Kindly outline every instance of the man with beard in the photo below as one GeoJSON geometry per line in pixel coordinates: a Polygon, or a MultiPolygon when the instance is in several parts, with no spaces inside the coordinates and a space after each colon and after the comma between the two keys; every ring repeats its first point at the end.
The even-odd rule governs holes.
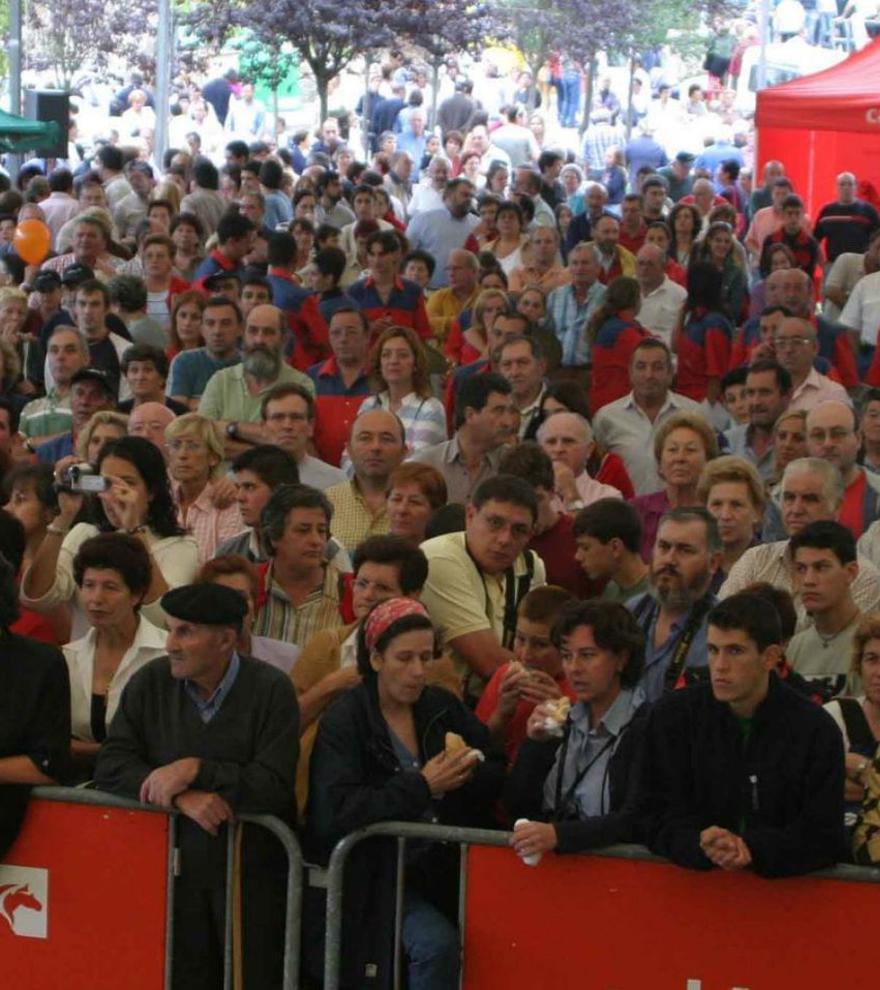
{"type": "Polygon", "coordinates": [[[715,519],[702,507],[671,509],[660,520],[650,568],[650,591],[632,599],[626,604],[643,629],[646,637],[645,667],[639,682],[648,702],[655,703],[665,692],[690,682],[686,671],[705,667],[707,662],[706,617],[716,601],[709,589],[712,576],[720,561],[720,539],[715,519]]]}
{"type": "Polygon", "coordinates": [[[412,249],[426,250],[435,258],[437,263],[431,283],[431,289],[441,288],[449,283],[448,265],[451,252],[464,247],[472,231],[479,223],[478,217],[471,213],[471,203],[475,190],[473,184],[465,178],[459,177],[448,182],[445,189],[443,208],[420,213],[411,220],[405,233],[412,249]]]}
{"type": "Polygon", "coordinates": [[[314,393],[314,386],[307,376],[282,361],[282,348],[287,321],[282,311],[273,305],[258,305],[249,313],[245,327],[241,363],[220,370],[211,377],[199,402],[199,413],[218,421],[219,428],[225,431],[227,456],[235,456],[250,444],[266,442],[261,416],[262,399],[267,392],[278,384],[296,382],[314,393]]]}

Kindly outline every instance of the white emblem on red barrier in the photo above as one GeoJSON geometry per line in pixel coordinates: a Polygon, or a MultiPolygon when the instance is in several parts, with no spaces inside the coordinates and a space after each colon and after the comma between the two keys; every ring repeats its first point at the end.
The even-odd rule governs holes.
{"type": "Polygon", "coordinates": [[[48,887],[49,871],[45,869],[4,865],[0,865],[0,931],[8,928],[17,936],[47,939],[48,919],[48,887]]]}

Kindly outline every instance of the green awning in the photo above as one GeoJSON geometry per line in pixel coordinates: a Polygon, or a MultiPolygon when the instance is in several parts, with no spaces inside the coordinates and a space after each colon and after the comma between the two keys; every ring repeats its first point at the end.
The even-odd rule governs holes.
{"type": "Polygon", "coordinates": [[[31,120],[19,117],[0,109],[0,152],[23,152],[54,144],[59,140],[58,126],[57,122],[46,122],[31,120]]]}

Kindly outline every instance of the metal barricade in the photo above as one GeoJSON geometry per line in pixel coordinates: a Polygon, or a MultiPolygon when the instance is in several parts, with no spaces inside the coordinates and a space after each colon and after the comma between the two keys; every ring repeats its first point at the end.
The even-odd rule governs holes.
{"type": "MultiPolygon", "coordinates": [[[[241,814],[236,817],[235,827],[227,829],[226,912],[226,934],[224,956],[224,990],[231,990],[233,983],[233,899],[236,877],[234,871],[234,852],[236,840],[243,823],[268,830],[283,847],[288,862],[285,916],[285,930],[282,990],[299,990],[303,873],[303,860],[298,840],[290,828],[279,819],[269,815],[241,814]]],[[[33,788],[32,797],[53,802],[88,805],[165,815],[169,820],[167,867],[167,901],[165,935],[165,988],[170,990],[173,961],[174,879],[177,873],[176,836],[177,812],[151,805],[145,805],[104,792],[91,789],[48,786],[33,788]]]]}
{"type": "MultiPolygon", "coordinates": [[[[423,839],[456,843],[463,847],[473,845],[508,846],[511,832],[402,822],[390,822],[376,824],[349,834],[339,841],[331,854],[326,871],[326,925],[324,990],[338,990],[340,983],[342,920],[344,871],[348,857],[355,846],[366,839],[381,836],[397,838],[397,882],[395,912],[394,954],[394,990],[399,990],[402,984],[400,941],[402,921],[403,888],[405,880],[404,857],[406,842],[410,839],[423,839]]],[[[459,928],[463,929],[467,880],[466,859],[461,856],[459,898],[459,928]]]]}
{"type": "Polygon", "coordinates": [[[283,847],[288,860],[285,920],[285,934],[282,990],[298,990],[299,984],[302,918],[302,903],[304,864],[299,842],[290,828],[274,816],[242,814],[237,817],[237,822],[260,826],[273,834],[283,847]]]}
{"type": "MultiPolygon", "coordinates": [[[[326,926],[324,990],[339,990],[341,975],[343,889],[345,868],[352,850],[364,840],[380,836],[397,839],[397,862],[393,986],[397,990],[402,986],[401,930],[403,895],[405,880],[405,847],[408,839],[417,839],[459,844],[463,851],[470,845],[509,847],[510,832],[403,822],[387,822],[370,826],[345,836],[335,846],[319,886],[326,886],[326,926]]],[[[874,884],[880,883],[880,870],[839,863],[836,867],[809,874],[811,878],[874,884]]],[[[644,845],[624,844],[597,849],[581,855],[668,864],[668,860],[651,853],[644,845]]],[[[467,894],[467,859],[461,855],[458,916],[459,930],[464,935],[466,922],[465,909],[467,894]]]]}

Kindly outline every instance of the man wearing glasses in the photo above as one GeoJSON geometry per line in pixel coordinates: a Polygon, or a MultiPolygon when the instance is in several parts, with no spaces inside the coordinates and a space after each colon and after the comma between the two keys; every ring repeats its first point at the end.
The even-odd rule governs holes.
{"type": "Polygon", "coordinates": [[[445,630],[445,638],[464,683],[466,696],[476,699],[497,668],[514,660],[513,645],[519,603],[531,589],[547,584],[542,558],[527,548],[537,521],[538,506],[534,488],[522,479],[505,474],[484,480],[475,491],[466,511],[465,532],[448,533],[428,540],[421,545],[429,564],[428,578],[421,596],[435,623],[445,630]]]}
{"type": "Polygon", "coordinates": [[[827,401],[816,406],[808,414],[806,422],[808,452],[810,456],[824,459],[839,469],[844,485],[844,494],[837,520],[849,529],[857,540],[880,515],[880,479],[857,463],[857,458],[861,444],[861,435],[857,415],[847,403],[836,401],[827,401]]]}
{"type": "Polygon", "coordinates": [[[792,396],[789,405],[790,410],[804,409],[811,410],[823,402],[833,400],[849,404],[850,400],[843,386],[814,369],[814,361],[818,352],[817,332],[808,320],[798,317],[788,317],[781,322],[772,340],[778,363],[790,373],[792,381],[792,396]]]}

